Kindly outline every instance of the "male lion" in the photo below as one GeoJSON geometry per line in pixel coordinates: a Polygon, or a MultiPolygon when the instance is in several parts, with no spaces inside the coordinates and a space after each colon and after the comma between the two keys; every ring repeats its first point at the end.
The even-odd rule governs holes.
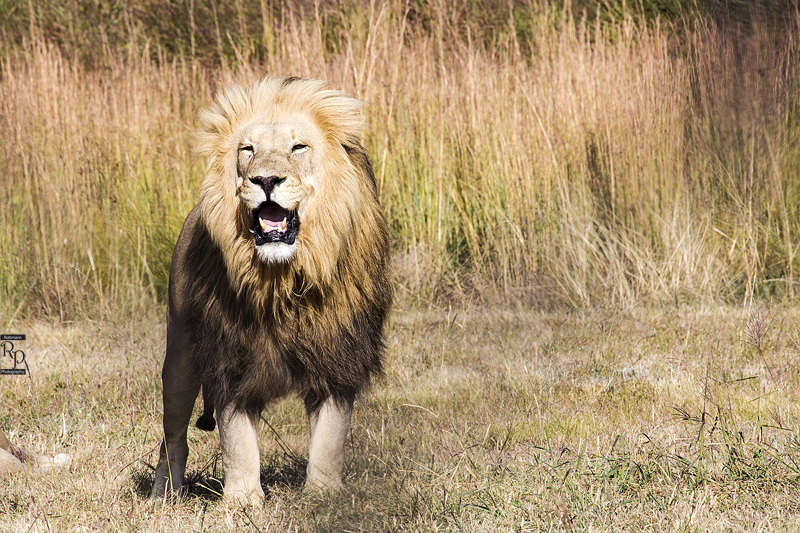
{"type": "Polygon", "coordinates": [[[174,251],[169,282],[166,355],[163,371],[164,435],[155,477],[154,497],[181,490],[188,453],[187,428],[198,392],[202,388],[206,410],[197,426],[209,430],[214,428],[213,410],[218,414],[226,499],[256,503],[263,497],[256,430],[261,411],[272,401],[294,392],[304,400],[311,428],[306,488],[335,489],[341,486],[344,449],[354,398],[381,369],[384,324],[391,302],[388,228],[382,212],[370,161],[359,140],[363,125],[362,102],[328,87],[325,82],[293,78],[267,78],[247,88],[233,86],[218,95],[216,104],[201,113],[198,153],[208,160],[199,203],[187,216],[174,251]]]}

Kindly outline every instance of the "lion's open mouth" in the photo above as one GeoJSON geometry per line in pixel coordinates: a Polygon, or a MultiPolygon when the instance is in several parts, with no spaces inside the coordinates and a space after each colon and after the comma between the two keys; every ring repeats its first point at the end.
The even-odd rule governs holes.
{"type": "Polygon", "coordinates": [[[275,243],[280,242],[288,244],[293,244],[298,233],[300,223],[296,213],[285,209],[278,204],[272,201],[268,201],[261,204],[253,213],[253,226],[250,231],[254,234],[256,247],[268,243],[275,243]]]}

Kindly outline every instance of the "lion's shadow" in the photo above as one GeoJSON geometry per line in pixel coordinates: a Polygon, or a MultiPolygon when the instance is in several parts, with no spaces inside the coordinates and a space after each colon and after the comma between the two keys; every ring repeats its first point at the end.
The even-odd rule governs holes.
{"type": "MultiPolygon", "coordinates": [[[[276,451],[271,454],[261,458],[260,483],[267,499],[276,487],[287,488],[291,490],[299,490],[305,481],[307,461],[292,453],[285,451],[276,451]]],[[[213,501],[221,499],[223,491],[223,478],[221,464],[221,454],[217,453],[202,469],[186,471],[184,485],[185,497],[213,501]]],[[[142,463],[140,468],[133,471],[131,478],[134,487],[134,491],[140,498],[145,499],[150,497],[155,478],[153,465],[142,463]]]]}

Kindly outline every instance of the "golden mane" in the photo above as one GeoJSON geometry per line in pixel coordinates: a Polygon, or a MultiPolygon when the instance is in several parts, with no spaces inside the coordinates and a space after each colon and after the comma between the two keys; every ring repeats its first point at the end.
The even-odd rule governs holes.
{"type": "Polygon", "coordinates": [[[220,92],[211,108],[200,113],[201,130],[198,135],[197,153],[207,159],[205,176],[201,186],[200,212],[205,227],[223,254],[231,286],[238,295],[246,295],[259,309],[288,298],[293,300],[312,288],[325,293],[332,287],[347,292],[353,287],[350,278],[371,269],[367,262],[378,259],[375,242],[385,240],[385,227],[369,162],[359,141],[364,127],[363,102],[331,88],[323,81],[292,78],[266,78],[246,88],[234,84],[220,92]],[[242,217],[236,192],[238,142],[243,128],[256,122],[293,122],[311,121],[323,134],[323,177],[313,192],[315,208],[305,215],[297,242],[297,254],[290,263],[283,265],[267,264],[257,258],[249,229],[250,222],[242,217]]]}

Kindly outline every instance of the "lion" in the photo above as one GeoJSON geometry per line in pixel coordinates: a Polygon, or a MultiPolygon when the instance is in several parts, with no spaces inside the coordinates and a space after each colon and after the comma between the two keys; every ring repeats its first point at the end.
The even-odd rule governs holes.
{"type": "Polygon", "coordinates": [[[202,387],[206,413],[196,422],[199,428],[213,431],[217,414],[224,478],[224,498],[230,501],[257,503],[265,496],[261,487],[257,427],[261,411],[270,403],[292,393],[303,399],[311,428],[306,483],[307,490],[336,490],[342,486],[344,448],[355,397],[382,371],[384,327],[392,300],[389,253],[389,235],[369,157],[359,141],[364,125],[363,102],[333,89],[321,80],[271,77],[246,88],[234,85],[219,93],[213,107],[200,113],[197,153],[207,161],[199,202],[188,214],[175,246],[169,278],[166,354],[162,373],[164,437],[156,470],[153,497],[180,496],[188,456],[187,429],[196,399],[202,387]]]}
{"type": "Polygon", "coordinates": [[[56,469],[67,469],[71,466],[72,459],[70,455],[63,453],[58,454],[54,457],[36,454],[14,445],[8,438],[4,432],[0,429],[0,478],[4,478],[20,472],[39,472],[45,474],[51,473],[56,469]]]}

